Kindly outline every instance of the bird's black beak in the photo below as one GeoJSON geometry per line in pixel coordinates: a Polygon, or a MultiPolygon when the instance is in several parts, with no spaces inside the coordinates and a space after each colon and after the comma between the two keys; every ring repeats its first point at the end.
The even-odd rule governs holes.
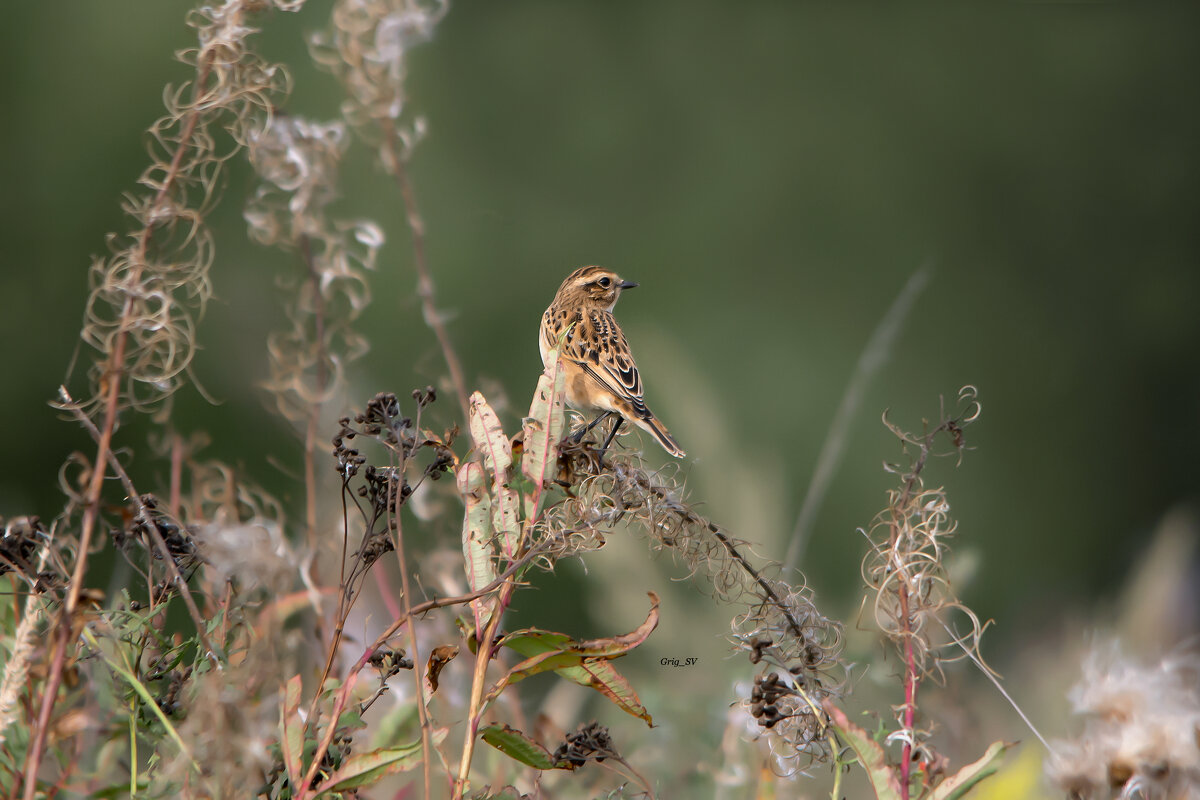
{"type": "Polygon", "coordinates": [[[620,283],[619,286],[620,289],[628,289],[638,287],[636,286],[640,285],[635,282],[626,280],[620,283]]]}

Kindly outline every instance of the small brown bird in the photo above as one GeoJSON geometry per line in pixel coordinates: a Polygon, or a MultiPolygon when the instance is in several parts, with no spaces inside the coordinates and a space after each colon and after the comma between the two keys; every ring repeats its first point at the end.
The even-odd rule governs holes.
{"type": "Polygon", "coordinates": [[[577,435],[577,440],[611,414],[620,415],[601,450],[606,450],[625,419],[653,435],[669,454],[682,458],[685,453],[643,401],[642,381],[627,342],[611,311],[622,291],[639,285],[622,279],[613,271],[597,266],[584,266],[568,276],[543,316],[540,328],[539,342],[543,365],[548,367],[549,350],[558,347],[565,370],[566,402],[578,410],[603,412],[577,435]]]}

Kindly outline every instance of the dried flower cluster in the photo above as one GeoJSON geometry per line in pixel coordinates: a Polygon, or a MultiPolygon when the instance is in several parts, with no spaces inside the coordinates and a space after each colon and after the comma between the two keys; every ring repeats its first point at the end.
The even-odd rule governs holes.
{"type": "MultiPolygon", "coordinates": [[[[331,29],[311,39],[312,58],[339,77],[347,92],[341,121],[319,122],[278,112],[289,78],[250,49],[249,14],[270,8],[297,11],[304,0],[226,0],[193,13],[199,46],[181,56],[195,71],[191,81],[167,92],[167,114],[151,128],[151,164],[124,206],[134,221],[127,236],[111,238],[112,255],[94,262],[82,338],[92,349],[86,398],[61,404],[96,441],[95,459],[73,455],[60,476],[68,510],[48,528],[35,517],[11,519],[0,536],[0,575],[26,590],[0,683],[0,766],[23,781],[26,797],[78,784],[148,797],[240,795],[255,789],[266,797],[351,796],[387,772],[421,768],[427,796],[440,763],[456,799],[477,788],[471,756],[486,716],[502,712],[519,680],[549,671],[594,690],[647,724],[652,715],[612,661],[645,642],[659,623],[656,594],[645,621],[631,633],[584,641],[544,629],[504,630],[504,618],[527,568],[598,549],[617,525],[631,526],[709,583],[714,598],[739,606],[730,637],[758,671],[741,714],[770,745],[779,771],[789,773],[836,753],[831,726],[847,684],[840,625],[819,613],[808,586],[788,581],[777,564],[753,564],[747,544],[696,512],[675,474],[647,470],[636,453],[599,453],[592,441],[559,440],[564,421],[562,382],[551,358],[518,439],[511,439],[480,393],[468,397],[459,363],[435,304],[420,218],[405,168],[424,123],[406,116],[407,53],[429,37],[448,9],[445,0],[334,0],[331,29]],[[215,243],[204,222],[216,202],[222,165],[243,147],[260,180],[243,213],[254,240],[296,254],[300,270],[285,286],[289,328],[268,338],[269,389],[283,418],[304,424],[308,549],[297,558],[281,504],[224,464],[196,459],[202,442],[185,440],[164,424],[156,448],[167,486],[139,492],[114,437],[123,410],[158,411],[169,422],[171,394],[185,383],[210,285],[215,243]],[[368,346],[353,326],[372,298],[368,284],[385,238],[374,221],[338,219],[331,213],[351,127],[371,141],[403,197],[425,319],[438,338],[475,450],[454,452],[457,427],[438,435],[421,425],[435,389],[416,390],[410,417],[394,393],[380,392],[357,415],[341,417],[331,444],[340,493],[319,493],[314,444],[351,364],[368,346]],[[462,563],[455,554],[455,581],[470,590],[439,593],[414,582],[417,553],[405,541],[402,511],[426,485],[455,472],[464,513],[462,563]],[[369,752],[356,738],[369,708],[405,670],[416,689],[402,704],[408,740],[369,752]],[[370,569],[391,553],[399,563],[399,587],[377,584],[389,618],[373,645],[345,633],[370,569]],[[124,557],[119,574],[135,575],[113,599],[85,586],[86,560],[100,540],[124,557]],[[318,536],[318,496],[341,511],[341,564],[320,557],[336,537],[318,536]],[[455,767],[438,718],[456,717],[465,734],[455,767]],[[26,709],[36,716],[12,758],[4,736],[26,709]],[[347,640],[362,654],[344,670],[338,659],[347,640]],[[449,614],[425,624],[427,613],[451,606],[459,608],[458,629],[449,614]],[[379,679],[373,691],[355,683],[369,666],[379,679]],[[103,739],[84,770],[71,759],[103,739]],[[334,564],[337,579],[321,581],[316,563],[334,564]]],[[[914,677],[899,716],[906,760],[928,755],[914,722],[917,676],[938,675],[948,649],[975,651],[982,626],[955,598],[942,573],[945,540],[954,530],[943,491],[924,489],[920,472],[941,434],[962,451],[962,428],[979,414],[972,390],[961,397],[966,410],[919,436],[891,427],[915,455],[868,535],[872,549],[863,567],[880,627],[897,645],[914,677]],[[964,613],[972,630],[942,641],[935,625],[950,608],[964,613]]],[[[1126,728],[1092,736],[1060,780],[1082,799],[1107,786],[1123,796],[1192,786],[1197,774],[1195,664],[1191,661],[1164,670],[1157,688],[1121,701],[1118,682],[1150,685],[1156,677],[1111,665],[1075,696],[1079,710],[1126,728]]],[[[607,729],[594,722],[579,727],[552,753],[515,728],[488,743],[535,770],[574,770],[590,762],[626,767],[652,797],[654,791],[618,753],[607,729]]]]}
{"type": "Polygon", "coordinates": [[[615,757],[618,755],[607,728],[594,721],[581,725],[574,733],[568,734],[553,754],[553,759],[556,764],[565,764],[570,769],[577,769],[589,761],[603,762],[607,758],[615,757]]]}
{"type": "Polygon", "coordinates": [[[160,559],[164,557],[162,552],[156,551],[157,538],[161,538],[167,553],[180,570],[191,570],[198,562],[198,553],[190,531],[183,527],[167,513],[160,509],[158,498],[152,494],[143,494],[131,510],[131,522],[122,529],[113,529],[110,534],[117,549],[127,552],[135,546],[142,550],[148,557],[160,559]]]}
{"type": "MultiPolygon", "coordinates": [[[[223,165],[269,124],[272,109],[286,89],[286,74],[252,50],[252,14],[269,9],[298,10],[300,0],[228,0],[198,7],[189,18],[199,44],[178,56],[194,71],[189,82],[165,91],[166,114],[149,129],[150,164],[123,205],[132,222],[126,234],[109,236],[110,256],[94,260],[89,273],[90,290],[81,331],[88,388],[78,403],[63,386],[58,407],[74,418],[95,440],[95,457],[72,454],[59,475],[67,505],[50,530],[42,560],[58,577],[45,583],[54,593],[30,598],[21,613],[21,637],[34,630],[51,640],[41,653],[43,679],[33,688],[28,705],[35,710],[20,775],[26,797],[33,797],[48,752],[77,748],[83,720],[107,725],[123,714],[136,721],[139,704],[101,710],[100,697],[133,691],[143,701],[152,688],[159,697],[147,706],[161,725],[158,735],[182,742],[167,716],[183,711],[192,677],[218,663],[238,639],[240,617],[194,596],[187,582],[202,562],[195,535],[205,518],[181,518],[187,458],[170,460],[171,489],[148,496],[136,490],[113,444],[124,411],[156,412],[159,424],[169,421],[171,395],[185,383],[196,348],[196,327],[211,293],[209,270],[214,258],[214,241],[205,221],[218,199],[223,165]],[[146,583],[145,590],[131,585],[97,617],[105,605],[103,592],[84,587],[89,558],[104,528],[146,583]],[[160,638],[162,604],[180,598],[194,627],[189,648],[160,638]],[[156,677],[141,660],[152,642],[175,651],[176,666],[156,677]],[[119,502],[106,499],[110,487],[124,491],[119,502]],[[90,686],[82,691],[75,680],[84,671],[90,686]],[[219,632],[208,621],[211,615],[223,616],[219,632]]],[[[67,782],[77,765],[68,758],[60,782],[67,782]]],[[[19,664],[6,664],[6,689],[19,664]]],[[[227,601],[237,590],[223,587],[227,601]]],[[[164,439],[176,439],[164,425],[164,439]]]]}
{"type": "Polygon", "coordinates": [[[396,182],[404,202],[406,221],[411,235],[413,263],[418,276],[417,293],[421,301],[424,320],[437,337],[464,419],[469,416],[468,395],[462,365],[451,343],[444,316],[436,307],[434,281],[426,258],[425,225],[417,206],[415,192],[406,168],[415,147],[424,134],[425,122],[420,116],[403,125],[407,94],[407,61],[410,49],[431,39],[435,27],[448,11],[448,0],[337,0],[333,9],[330,30],[311,35],[309,43],[313,61],[339,78],[347,95],[341,114],[376,151],[381,166],[396,182]]]}
{"type": "Polygon", "coordinates": [[[252,237],[260,243],[299,253],[302,263],[301,279],[282,281],[290,299],[287,306],[290,327],[269,337],[270,376],[265,385],[274,394],[279,411],[292,421],[304,421],[344,383],[344,367],[366,353],[367,341],[351,327],[371,300],[366,271],[373,270],[385,238],[379,226],[370,220],[330,220],[326,208],[337,197],[337,168],[349,142],[343,121],[324,124],[278,114],[250,140],[249,155],[262,180],[244,212],[252,237]]]}
{"type": "Polygon", "coordinates": [[[755,686],[777,686],[778,695],[769,705],[751,697],[746,702],[769,740],[781,768],[788,771],[829,755],[820,705],[824,699],[841,697],[847,666],[841,661],[841,625],[819,613],[808,587],[792,585],[770,574],[778,565],[754,566],[746,556],[747,546],[698,513],[687,502],[680,487],[662,473],[649,473],[634,455],[610,452],[602,464],[591,441],[576,443],[567,440],[560,449],[560,481],[574,487],[571,496],[547,512],[543,525],[548,536],[557,536],[564,546],[555,553],[561,556],[602,545],[606,531],[622,521],[647,534],[656,549],[668,551],[693,572],[707,575],[715,597],[725,602],[747,604],[748,610],[733,619],[732,640],[762,669],[755,686]]]}
{"type": "Polygon", "coordinates": [[[1154,664],[1142,664],[1122,655],[1116,644],[1095,648],[1084,662],[1082,680],[1068,693],[1075,712],[1085,718],[1083,733],[1075,740],[1055,742],[1047,767],[1049,778],[1073,800],[1193,800],[1200,797],[1200,659],[1193,653],[1171,655],[1154,664]]]}
{"type": "Polygon", "coordinates": [[[423,2],[419,0],[338,0],[333,9],[332,31],[314,34],[309,40],[313,60],[336,75],[345,87],[347,98],[343,105],[343,116],[357,126],[386,123],[394,125],[401,119],[406,103],[406,57],[410,48],[430,40],[436,25],[449,9],[446,0],[423,2]]]}
{"type": "Polygon", "coordinates": [[[974,613],[958,600],[945,575],[946,544],[956,529],[944,489],[925,489],[922,473],[930,457],[954,455],[960,459],[965,448],[963,429],[977,419],[981,411],[974,387],[966,386],[959,393],[957,414],[948,414],[943,406],[938,422],[918,434],[905,431],[884,418],[884,422],[900,442],[909,462],[902,465],[885,464],[886,470],[899,476],[899,487],[889,491],[889,504],[863,533],[870,545],[861,570],[871,595],[874,620],[883,635],[891,639],[912,682],[912,696],[896,710],[900,728],[891,735],[931,762],[936,754],[921,751],[928,732],[915,729],[915,685],[925,677],[941,678],[942,664],[972,655],[978,658],[978,643],[984,627],[974,613]],[[965,634],[949,634],[948,613],[956,610],[969,627],[965,634]],[[949,448],[940,451],[943,439],[949,439],[949,448]]]}
{"type": "Polygon", "coordinates": [[[15,518],[6,522],[0,516],[0,525],[3,525],[3,532],[0,536],[0,576],[12,571],[20,576],[28,583],[36,582],[40,569],[35,562],[35,556],[47,543],[47,532],[39,517],[34,516],[15,518]]]}
{"type": "Polygon", "coordinates": [[[216,592],[232,582],[242,592],[280,594],[290,589],[295,581],[300,563],[284,534],[286,519],[279,501],[224,463],[214,460],[189,460],[186,472],[190,486],[181,501],[181,517],[192,521],[191,526],[205,563],[202,574],[209,591],[216,592]]]}
{"type": "MultiPolygon", "coordinates": [[[[189,20],[196,30],[200,46],[179,56],[196,70],[193,80],[164,92],[167,113],[149,129],[151,164],[140,177],[141,191],[127,195],[123,208],[136,224],[128,234],[109,236],[110,256],[95,260],[90,271],[91,288],[81,336],[97,353],[89,368],[91,391],[81,405],[93,414],[118,396],[122,405],[150,411],[180,387],[195,352],[196,325],[212,292],[208,273],[215,253],[212,237],[203,220],[215,202],[222,164],[267,125],[271,108],[285,88],[285,72],[261,59],[246,43],[257,30],[249,24],[249,15],[263,6],[262,2],[230,0],[219,6],[202,6],[189,20]],[[227,150],[219,150],[217,129],[228,132],[234,144],[227,150]]],[[[300,2],[278,3],[277,8],[296,10],[300,2]]]]}
{"type": "Polygon", "coordinates": [[[458,463],[451,447],[453,431],[441,437],[420,428],[422,411],[437,399],[432,387],[412,392],[417,409],[415,417],[403,416],[398,398],[391,392],[379,393],[366,403],[363,412],[339,420],[339,429],[333,440],[333,456],[344,496],[351,500],[361,519],[363,536],[347,573],[343,567],[344,593],[348,596],[339,604],[338,618],[341,623],[349,612],[360,581],[379,557],[396,549],[395,536],[399,526],[399,511],[427,478],[434,482],[458,463]],[[352,442],[359,438],[374,441],[382,452],[382,463],[375,465],[352,442]],[[420,460],[422,453],[430,453],[429,457],[420,460]]]}

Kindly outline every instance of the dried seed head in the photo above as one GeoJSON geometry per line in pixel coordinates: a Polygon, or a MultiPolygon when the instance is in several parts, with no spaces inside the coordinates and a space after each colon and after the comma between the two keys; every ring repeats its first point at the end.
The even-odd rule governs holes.
{"type": "Polygon", "coordinates": [[[612,742],[608,729],[594,721],[585,725],[580,725],[575,732],[567,735],[563,743],[558,746],[553,755],[554,764],[573,770],[582,766],[588,761],[602,762],[607,758],[619,756],[612,742]]]}
{"type": "Polygon", "coordinates": [[[1134,797],[1140,792],[1147,797],[1191,797],[1200,791],[1200,658],[1195,653],[1170,655],[1156,664],[1138,663],[1123,656],[1115,643],[1095,647],[1084,661],[1083,678],[1068,694],[1076,713],[1085,717],[1083,733],[1074,741],[1056,742],[1047,766],[1047,776],[1068,794],[1081,798],[1134,797]]]}

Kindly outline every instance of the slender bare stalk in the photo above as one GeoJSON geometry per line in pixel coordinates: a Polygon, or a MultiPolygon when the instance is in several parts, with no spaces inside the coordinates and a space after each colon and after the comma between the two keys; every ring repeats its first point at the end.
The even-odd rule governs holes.
{"type": "Polygon", "coordinates": [[[439,343],[464,419],[469,419],[469,401],[461,363],[454,349],[442,318],[435,305],[435,287],[427,261],[425,242],[425,226],[416,201],[415,192],[408,174],[406,149],[391,119],[382,119],[381,124],[390,158],[384,160],[391,167],[390,171],[400,190],[405,206],[407,224],[411,232],[414,260],[418,275],[418,294],[421,299],[424,320],[433,331],[439,343]]]}
{"type": "MultiPolygon", "coordinates": [[[[509,584],[515,575],[542,553],[539,548],[532,548],[524,556],[517,560],[501,575],[487,585],[469,593],[427,601],[412,607],[401,617],[392,622],[350,668],[336,697],[332,720],[336,720],[346,706],[350,691],[357,676],[367,664],[372,655],[390,639],[401,628],[415,618],[437,608],[465,604],[494,592],[509,584]]],[[[315,751],[310,769],[298,791],[296,800],[305,800],[309,795],[311,782],[332,741],[332,730],[337,726],[333,722],[315,751]]]]}
{"type": "Polygon", "coordinates": [[[356,683],[357,671],[348,676],[342,688],[337,694],[329,722],[308,770],[302,779],[296,799],[305,800],[309,795],[317,771],[332,742],[337,730],[337,721],[347,705],[350,692],[356,683]]]}
{"type": "MultiPolygon", "coordinates": [[[[432,750],[430,724],[425,701],[424,676],[424,662],[420,652],[415,623],[411,618],[412,598],[403,532],[403,522],[399,513],[392,517],[390,510],[387,516],[389,526],[394,519],[396,535],[395,547],[401,576],[401,589],[403,596],[403,615],[410,620],[407,626],[415,684],[418,716],[421,729],[423,785],[426,800],[430,797],[432,776],[432,750]]],[[[408,464],[402,447],[399,452],[400,461],[391,465],[400,475],[408,464]]],[[[418,406],[416,427],[420,429],[420,419],[422,407],[418,406]]]]}
{"type": "Polygon", "coordinates": [[[401,575],[404,615],[409,618],[408,633],[414,668],[413,673],[416,686],[417,708],[421,731],[424,796],[426,800],[430,797],[432,760],[430,726],[425,700],[424,675],[423,660],[420,653],[415,623],[411,618],[411,592],[403,536],[403,523],[397,514],[396,519],[396,551],[401,575]]]}
{"type": "MultiPolygon", "coordinates": [[[[46,682],[33,739],[24,768],[24,800],[35,800],[37,776],[44,750],[51,712],[61,684],[66,655],[70,642],[74,616],[82,587],[91,540],[99,510],[99,504],[116,418],[119,412],[118,403],[126,340],[122,327],[119,332],[109,372],[103,427],[100,431],[96,456],[87,492],[78,549],[66,600],[62,609],[55,634],[55,651],[46,682]]],[[[129,314],[133,302],[131,298],[126,301],[125,316],[129,314]]],[[[146,228],[142,241],[147,243],[150,233],[146,228]]]]}
{"type": "MultiPolygon", "coordinates": [[[[904,693],[904,704],[902,723],[905,732],[900,767],[901,800],[908,800],[910,793],[910,779],[913,747],[915,739],[916,699],[920,678],[913,647],[913,637],[917,635],[912,629],[907,578],[907,564],[896,563],[900,578],[897,590],[899,606],[899,635],[903,641],[904,673],[903,679],[904,693]]],[[[892,542],[898,542],[901,536],[900,522],[895,516],[895,510],[907,508],[930,452],[929,448],[923,447],[915,462],[897,503],[893,505],[892,542]]],[[[943,429],[944,423],[935,432],[943,429]]]]}
{"type": "Polygon", "coordinates": [[[797,568],[811,534],[811,529],[830,484],[845,451],[850,423],[857,413],[868,385],[888,359],[892,345],[896,340],[900,329],[928,280],[929,268],[923,267],[913,273],[876,327],[859,357],[827,433],[797,518],[784,562],[785,572],[797,568]]]}
{"type": "Polygon", "coordinates": [[[459,769],[452,796],[454,800],[461,800],[466,788],[482,710],[482,702],[487,669],[491,659],[494,638],[499,627],[505,605],[503,598],[506,593],[511,596],[511,584],[506,584],[501,590],[501,601],[497,605],[485,629],[484,634],[478,643],[470,699],[467,712],[467,722],[463,748],[459,769]]]}
{"type": "Polygon", "coordinates": [[[959,634],[943,621],[939,620],[940,623],[950,637],[960,648],[968,659],[982,672],[1016,712],[1049,753],[1054,751],[1050,744],[1021,707],[1000,682],[996,672],[986,665],[972,649],[963,644],[963,638],[959,634]]]}
{"type": "MultiPolygon", "coordinates": [[[[131,501],[137,504],[144,525],[154,541],[173,581],[179,588],[184,602],[196,628],[198,636],[208,655],[220,669],[224,658],[223,651],[215,646],[207,635],[207,626],[175,561],[141,497],[115,454],[110,451],[108,455],[108,462],[114,473],[121,481],[131,501]]],[[[63,407],[72,411],[78,421],[96,439],[100,433],[94,424],[74,402],[64,387],[60,387],[60,397],[63,402],[63,407]]]]}
{"type": "MultiPolygon", "coordinates": [[[[123,252],[119,285],[110,286],[105,296],[121,309],[107,320],[92,305],[102,293],[94,289],[89,303],[84,336],[108,357],[96,365],[100,368],[95,402],[100,418],[97,452],[82,503],[83,511],[75,563],[54,636],[55,646],[24,771],[24,798],[32,800],[36,792],[37,775],[44,753],[50,718],[61,684],[95,528],[118,415],[122,409],[122,387],[136,365],[129,364],[129,341],[138,322],[138,304],[144,275],[152,268],[149,256],[151,241],[161,232],[169,239],[181,217],[190,226],[186,241],[201,249],[206,239],[198,231],[199,213],[181,214],[181,208],[171,200],[195,165],[188,160],[189,153],[210,158],[209,141],[203,134],[203,120],[233,103],[240,112],[262,101],[265,84],[243,94],[227,93],[230,77],[224,70],[234,62],[216,62],[219,54],[224,60],[237,51],[236,40],[229,37],[244,36],[252,30],[242,23],[243,8],[233,2],[219,9],[206,9],[213,24],[221,28],[220,35],[203,34],[189,103],[184,111],[168,115],[168,124],[178,123],[177,134],[157,125],[150,130],[160,146],[174,148],[168,162],[157,161],[142,177],[141,184],[155,190],[145,205],[132,204],[132,213],[142,224],[129,249],[123,252]],[[98,320],[103,321],[95,331],[87,327],[98,320]]],[[[212,172],[204,176],[206,202],[211,200],[212,172]]],[[[190,358],[190,348],[183,348],[182,364],[173,374],[181,373],[190,358]]],[[[128,399],[133,407],[146,408],[131,392],[128,399]]],[[[168,379],[162,392],[169,394],[174,384],[168,379]]],[[[202,285],[197,291],[202,303],[206,293],[202,285]]],[[[138,363],[149,356],[137,352],[138,363]]],[[[179,98],[171,96],[167,105],[172,106],[179,98]]],[[[169,358],[174,360],[178,351],[172,349],[169,358]]],[[[208,163],[220,165],[219,158],[208,163]]]]}
{"type": "Polygon", "coordinates": [[[352,605],[352,601],[348,596],[351,590],[345,568],[346,564],[349,533],[348,508],[346,501],[348,488],[343,484],[341,493],[342,501],[342,542],[339,578],[338,606],[335,616],[335,624],[327,651],[325,663],[306,717],[306,725],[317,721],[317,710],[320,697],[331,672],[344,632],[344,626],[350,610],[348,604],[352,605]]]}
{"type": "MultiPolygon", "coordinates": [[[[913,747],[915,740],[916,698],[921,674],[916,662],[912,639],[918,634],[912,630],[907,570],[909,566],[898,559],[895,565],[899,578],[897,592],[899,608],[898,635],[903,641],[904,674],[903,678],[904,700],[902,719],[904,734],[902,753],[899,765],[902,800],[908,800],[910,793],[910,779],[913,747]]],[[[897,553],[901,536],[901,521],[895,513],[900,509],[907,509],[914,491],[921,481],[921,474],[931,451],[929,447],[923,445],[904,484],[898,500],[892,507],[891,539],[893,543],[892,552],[897,553]]],[[[926,442],[947,426],[944,421],[926,438],[926,442]]]]}

